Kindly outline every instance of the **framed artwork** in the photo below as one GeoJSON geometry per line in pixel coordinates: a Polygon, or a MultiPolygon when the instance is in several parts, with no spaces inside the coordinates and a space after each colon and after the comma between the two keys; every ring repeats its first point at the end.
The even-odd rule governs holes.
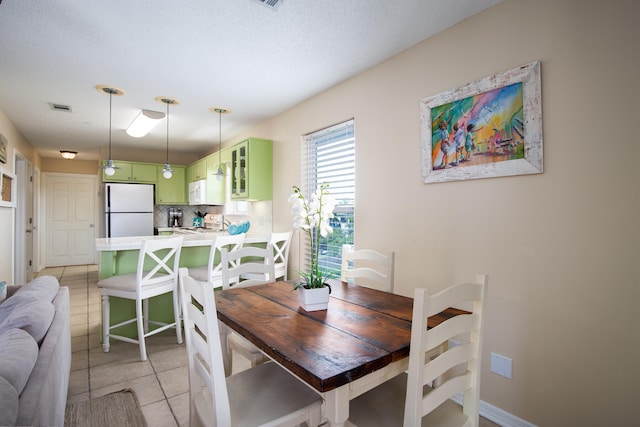
{"type": "Polygon", "coordinates": [[[0,167],[0,207],[16,207],[16,175],[5,170],[0,167]]]}
{"type": "Polygon", "coordinates": [[[542,173],[543,169],[542,114],[541,108],[540,62],[537,61],[422,99],[420,105],[422,156],[422,174],[424,183],[430,183],[542,173]]]}
{"type": "Polygon", "coordinates": [[[2,163],[6,163],[7,161],[7,151],[8,141],[4,135],[0,134],[0,162],[2,163]]]}

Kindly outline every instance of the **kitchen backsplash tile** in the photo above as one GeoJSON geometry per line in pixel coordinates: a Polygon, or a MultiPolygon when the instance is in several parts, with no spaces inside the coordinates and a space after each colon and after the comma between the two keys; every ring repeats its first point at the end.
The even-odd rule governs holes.
{"type": "MultiPolygon", "coordinates": [[[[231,222],[239,222],[249,220],[251,224],[250,231],[252,233],[269,234],[272,230],[272,201],[256,201],[254,202],[248,202],[248,213],[245,215],[225,215],[224,220],[231,222]]],[[[173,206],[182,210],[182,227],[191,227],[196,216],[196,211],[206,214],[211,214],[216,215],[223,214],[224,206],[192,205],[173,206]]],[[[169,206],[163,205],[156,205],[154,211],[154,223],[156,228],[161,228],[168,227],[168,216],[169,206]]]]}

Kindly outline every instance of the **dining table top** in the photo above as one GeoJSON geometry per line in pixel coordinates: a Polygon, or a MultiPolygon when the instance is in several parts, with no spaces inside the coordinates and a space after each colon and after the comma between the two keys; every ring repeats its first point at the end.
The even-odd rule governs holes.
{"type": "MultiPolygon", "coordinates": [[[[413,298],[333,280],[331,284],[331,292],[328,310],[307,312],[300,307],[298,292],[293,290],[294,281],[284,281],[242,288],[233,288],[215,292],[218,319],[254,344],[270,357],[321,393],[327,392],[363,377],[409,355],[413,298]]],[[[466,312],[450,308],[428,319],[428,327],[433,327],[449,318],[466,312]]]]}

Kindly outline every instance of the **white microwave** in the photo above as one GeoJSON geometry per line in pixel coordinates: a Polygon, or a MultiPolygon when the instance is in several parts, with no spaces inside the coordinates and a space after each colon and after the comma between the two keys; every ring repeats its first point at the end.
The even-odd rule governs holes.
{"type": "Polygon", "coordinates": [[[189,183],[189,205],[201,205],[206,204],[206,180],[203,179],[189,183]]]}

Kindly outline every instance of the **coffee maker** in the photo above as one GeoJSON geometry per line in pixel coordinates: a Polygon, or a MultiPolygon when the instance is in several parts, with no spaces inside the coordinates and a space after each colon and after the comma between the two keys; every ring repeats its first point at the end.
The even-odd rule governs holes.
{"type": "Polygon", "coordinates": [[[182,213],[181,209],[172,207],[169,207],[168,216],[168,226],[171,227],[182,227],[182,213]]]}

